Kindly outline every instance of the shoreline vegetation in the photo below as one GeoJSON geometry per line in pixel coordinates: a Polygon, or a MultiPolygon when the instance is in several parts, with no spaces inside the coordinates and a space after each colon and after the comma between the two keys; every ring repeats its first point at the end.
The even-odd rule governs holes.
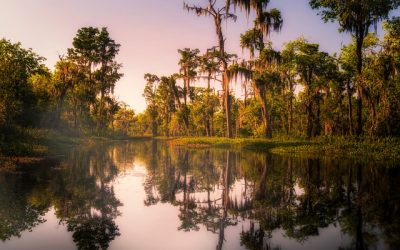
{"type": "Polygon", "coordinates": [[[239,149],[246,149],[258,151],[268,151],[274,154],[290,155],[295,156],[318,157],[323,157],[328,156],[334,158],[340,157],[343,158],[351,158],[363,160],[384,162],[393,163],[400,160],[400,138],[364,138],[362,139],[354,137],[319,137],[309,140],[301,138],[277,138],[273,139],[255,138],[237,138],[195,137],[169,138],[170,144],[177,146],[184,146],[192,148],[200,148],[215,147],[239,149]]]}
{"type": "Polygon", "coordinates": [[[377,138],[336,137],[319,137],[311,139],[299,138],[284,136],[271,139],[261,138],[237,138],[215,137],[180,137],[124,136],[78,136],[64,134],[55,130],[35,129],[24,131],[24,137],[6,144],[0,145],[0,171],[14,171],[17,167],[21,167],[43,161],[60,157],[63,157],[62,151],[67,148],[93,145],[99,143],[111,143],[121,141],[151,140],[164,141],[171,146],[184,146],[190,148],[220,148],[238,150],[249,150],[259,152],[269,152],[275,154],[305,157],[323,157],[356,159],[364,161],[386,162],[390,164],[400,160],[400,139],[395,137],[377,138]]]}
{"type": "Polygon", "coordinates": [[[93,145],[99,143],[108,143],[120,141],[137,140],[149,139],[152,137],[146,136],[140,136],[132,137],[123,135],[103,136],[88,135],[84,136],[80,136],[71,134],[67,134],[51,129],[25,129],[20,133],[18,138],[14,138],[8,142],[0,142],[0,171],[14,171],[17,167],[21,167],[56,158],[63,157],[64,150],[68,148],[93,145]]]}

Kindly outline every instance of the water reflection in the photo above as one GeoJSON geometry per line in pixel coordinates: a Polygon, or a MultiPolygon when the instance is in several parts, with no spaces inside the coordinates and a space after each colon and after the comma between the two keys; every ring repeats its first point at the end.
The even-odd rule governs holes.
{"type": "MultiPolygon", "coordinates": [[[[47,220],[45,214],[53,208],[61,226],[65,225],[78,249],[107,249],[121,234],[116,218],[127,216],[134,211],[126,211],[123,215],[119,210],[123,205],[114,189],[120,179],[136,165],[145,166],[145,176],[143,180],[144,199],[134,202],[141,202],[145,210],[166,204],[175,208],[178,214],[164,216],[175,216],[178,223],[176,230],[187,234],[205,230],[214,236],[216,249],[227,249],[228,240],[236,238],[238,243],[235,249],[296,249],[302,247],[306,249],[328,248],[335,249],[400,249],[400,188],[397,184],[400,173],[398,168],[382,167],[370,162],[362,164],[352,161],[315,158],[285,157],[262,153],[221,149],[190,149],[183,147],[173,147],[157,141],[145,141],[134,143],[122,143],[114,145],[100,145],[72,150],[60,162],[49,162],[41,166],[34,166],[18,174],[0,173],[0,239],[4,242],[16,240],[24,232],[31,230],[47,220]],[[336,227],[344,237],[338,241],[323,241],[323,234],[336,227]],[[240,228],[238,235],[228,233],[230,228],[240,228]]],[[[139,224],[144,228],[165,227],[169,225],[139,224]]]]}
{"type": "Polygon", "coordinates": [[[0,174],[0,240],[5,241],[14,236],[19,237],[21,232],[26,230],[30,230],[46,220],[42,217],[48,209],[49,205],[48,201],[42,198],[40,202],[36,199],[40,194],[36,186],[36,180],[30,176],[5,174],[0,174]]]}
{"type": "Polygon", "coordinates": [[[88,152],[77,150],[72,153],[66,165],[59,174],[59,178],[52,180],[63,184],[58,186],[55,204],[56,213],[61,222],[67,224],[68,231],[73,232],[73,239],[79,249],[107,249],[110,243],[119,233],[118,226],[114,223],[114,219],[119,215],[118,207],[122,205],[115,196],[113,188],[110,183],[118,175],[118,170],[114,163],[111,155],[102,147],[97,147],[88,152]]]}
{"type": "Polygon", "coordinates": [[[208,230],[218,235],[217,249],[223,249],[225,227],[236,225],[247,219],[250,224],[248,228],[243,230],[240,236],[241,244],[248,249],[275,249],[281,247],[273,245],[273,232],[281,228],[285,236],[298,242],[303,243],[319,235],[321,230],[332,225],[340,228],[342,232],[352,240],[336,247],[342,249],[360,249],[389,248],[396,249],[400,248],[399,229],[399,187],[395,184],[399,178],[399,169],[380,167],[372,163],[361,165],[351,161],[323,159],[308,159],[273,156],[267,153],[241,152],[217,149],[202,149],[190,150],[183,148],[173,148],[153,145],[148,167],[148,175],[145,182],[146,198],[144,202],[148,206],[155,205],[159,202],[168,202],[179,208],[179,218],[181,225],[178,230],[199,230],[199,225],[203,225],[208,230]]]}
{"type": "Polygon", "coordinates": [[[100,146],[74,150],[68,154],[67,159],[60,162],[47,163],[43,165],[32,166],[24,172],[16,174],[0,174],[0,193],[1,197],[0,208],[1,225],[0,230],[0,240],[5,241],[14,236],[19,237],[22,231],[30,230],[44,222],[43,215],[53,206],[60,224],[66,225],[68,231],[72,232],[73,240],[79,249],[107,249],[111,241],[119,235],[119,230],[113,219],[119,216],[118,207],[122,205],[115,195],[111,183],[118,174],[118,170],[107,148],[100,146]]]}

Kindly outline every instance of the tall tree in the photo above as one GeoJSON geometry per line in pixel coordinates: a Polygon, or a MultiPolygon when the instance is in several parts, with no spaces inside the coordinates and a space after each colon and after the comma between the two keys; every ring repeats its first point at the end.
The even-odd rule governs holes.
{"type": "Polygon", "coordinates": [[[180,112],[187,131],[189,130],[189,121],[190,111],[188,107],[188,96],[192,102],[193,97],[191,89],[191,83],[196,79],[197,73],[197,69],[199,65],[199,59],[198,54],[201,52],[197,49],[192,49],[186,48],[182,50],[180,48],[178,51],[181,57],[179,61],[180,71],[180,76],[183,80],[183,86],[182,90],[184,99],[184,105],[180,107],[180,112]]]}
{"type": "Polygon", "coordinates": [[[211,84],[211,80],[216,78],[216,74],[218,73],[220,69],[218,60],[218,51],[216,51],[214,47],[213,49],[208,49],[206,53],[200,57],[200,69],[199,67],[200,73],[206,74],[207,85],[206,98],[206,113],[204,118],[205,122],[206,132],[207,136],[213,136],[213,121],[215,110],[215,108],[212,103],[212,98],[209,96],[212,96],[211,84]]]}
{"type": "Polygon", "coordinates": [[[157,85],[160,80],[158,76],[147,73],[144,77],[146,81],[146,87],[145,85],[143,96],[145,97],[147,105],[148,112],[150,113],[152,134],[153,136],[157,136],[158,134],[158,124],[157,119],[158,115],[157,108],[156,97],[157,85]]]}
{"type": "Polygon", "coordinates": [[[284,88],[285,92],[284,96],[287,101],[287,129],[287,133],[291,132],[293,128],[293,122],[294,104],[296,81],[297,72],[296,71],[295,56],[294,51],[292,46],[292,48],[285,46],[281,53],[282,59],[281,72],[285,87],[284,88]]]}
{"type": "Polygon", "coordinates": [[[357,70],[358,75],[357,84],[357,135],[361,135],[363,132],[363,119],[362,115],[363,99],[364,92],[363,87],[362,71],[363,65],[363,56],[362,49],[364,40],[368,34],[371,27],[374,26],[376,27],[378,22],[388,18],[389,12],[400,5],[400,0],[382,0],[378,1],[374,0],[350,0],[346,1],[338,0],[309,0],[311,8],[320,10],[319,14],[321,14],[324,21],[338,21],[340,28],[339,32],[348,32],[355,36],[356,42],[357,70]]]}
{"type": "MultiPolygon", "coordinates": [[[[53,75],[53,79],[54,89],[53,94],[56,100],[55,107],[55,122],[58,126],[60,120],[61,114],[63,110],[64,102],[68,92],[72,90],[74,86],[74,84],[78,84],[80,80],[79,77],[79,72],[77,66],[73,61],[68,59],[69,58],[60,57],[60,60],[56,63],[55,70],[53,75]]],[[[76,114],[73,119],[76,121],[76,114]]]]}
{"type": "MultiPolygon", "coordinates": [[[[273,50],[270,43],[268,46],[261,51],[259,57],[254,60],[250,60],[234,66],[236,67],[231,67],[231,73],[234,75],[239,74],[246,80],[251,80],[253,87],[261,105],[261,111],[264,130],[264,136],[268,138],[272,138],[272,127],[271,125],[272,117],[270,105],[268,98],[269,93],[271,89],[281,82],[279,71],[281,56],[280,52],[273,50]]],[[[247,33],[241,36],[241,43],[242,47],[249,48],[260,47],[261,40],[254,40],[249,38],[253,32],[247,33]]]]}
{"type": "Polygon", "coordinates": [[[400,134],[400,101],[398,97],[400,94],[400,17],[397,17],[384,24],[384,28],[386,32],[384,39],[383,48],[383,56],[384,60],[382,60],[384,67],[383,66],[384,72],[384,81],[387,82],[388,88],[388,94],[389,103],[387,125],[388,130],[386,134],[393,135],[400,134]]]}
{"type": "Polygon", "coordinates": [[[320,126],[320,100],[322,92],[322,85],[326,84],[325,73],[328,72],[328,68],[332,68],[332,58],[326,53],[319,51],[319,45],[317,44],[310,43],[302,37],[285,45],[285,50],[292,51],[294,56],[294,60],[296,67],[297,74],[298,74],[304,87],[304,100],[307,116],[307,136],[308,138],[319,135],[321,130],[320,126]]]}
{"type": "Polygon", "coordinates": [[[352,135],[354,134],[353,115],[353,100],[354,88],[356,85],[356,74],[357,76],[356,66],[355,43],[351,43],[350,45],[342,47],[339,59],[340,66],[342,70],[342,74],[345,82],[346,82],[346,88],[348,103],[348,110],[349,130],[349,134],[352,135]]]}
{"type": "Polygon", "coordinates": [[[172,115],[176,111],[175,96],[176,80],[174,76],[168,77],[161,77],[158,88],[157,87],[156,95],[158,106],[160,116],[162,116],[162,127],[164,131],[165,136],[170,136],[170,126],[172,115]]]}
{"type": "Polygon", "coordinates": [[[261,102],[262,112],[262,116],[264,124],[264,136],[268,138],[272,138],[272,113],[270,101],[267,96],[269,92],[276,87],[281,83],[281,79],[279,71],[280,66],[281,62],[281,53],[272,49],[272,48],[269,44],[268,48],[264,48],[261,52],[260,57],[256,60],[255,65],[255,73],[253,78],[254,84],[254,88],[261,102]]]}
{"type": "Polygon", "coordinates": [[[86,80],[81,83],[86,85],[87,95],[93,97],[88,100],[87,106],[92,106],[91,110],[96,110],[97,132],[102,132],[106,126],[105,122],[105,118],[107,115],[105,112],[105,100],[114,89],[116,83],[123,75],[118,71],[122,66],[115,61],[116,54],[118,54],[120,45],[110,38],[107,28],[84,27],[84,28],[79,29],[73,41],[73,48],[68,50],[69,57],[77,63],[86,77],[86,80]],[[98,102],[96,99],[98,97],[98,102]]]}
{"type": "Polygon", "coordinates": [[[103,27],[99,32],[98,37],[98,50],[100,67],[96,73],[97,86],[100,97],[99,103],[98,114],[98,129],[101,131],[106,127],[105,120],[107,113],[104,112],[105,108],[105,98],[111,93],[113,93],[115,86],[116,82],[123,76],[119,71],[122,65],[117,63],[115,60],[115,58],[119,51],[120,44],[118,44],[112,39],[111,39],[107,28],[103,27]]]}
{"type": "Polygon", "coordinates": [[[255,52],[258,51],[260,59],[256,63],[252,64],[255,72],[254,86],[262,105],[262,109],[264,128],[264,135],[268,138],[272,138],[272,132],[271,121],[272,117],[268,106],[267,95],[267,90],[270,84],[277,82],[279,77],[276,73],[276,67],[280,57],[276,51],[273,51],[270,44],[268,42],[268,48],[265,49],[264,35],[268,36],[271,31],[279,31],[282,27],[283,22],[280,11],[276,9],[267,10],[270,0],[232,0],[233,5],[246,11],[248,16],[252,10],[254,10],[256,17],[254,21],[254,27],[241,36],[241,47],[249,49],[251,58],[255,57],[255,52]]]}
{"type": "Polygon", "coordinates": [[[232,137],[231,105],[230,87],[230,83],[229,79],[228,70],[229,57],[225,50],[225,42],[226,40],[222,29],[223,21],[227,21],[231,19],[236,22],[237,16],[229,12],[229,4],[222,7],[218,7],[218,0],[208,0],[208,5],[206,6],[189,5],[186,3],[184,3],[184,8],[195,13],[199,16],[209,16],[213,18],[217,37],[218,41],[219,57],[220,62],[222,66],[222,86],[224,93],[224,109],[226,117],[226,137],[232,137]]]}
{"type": "Polygon", "coordinates": [[[186,48],[182,50],[180,48],[178,51],[181,56],[180,61],[179,59],[180,72],[182,79],[183,77],[184,85],[183,89],[184,97],[184,103],[186,106],[188,97],[188,95],[190,99],[190,93],[191,83],[195,78],[197,75],[197,71],[196,71],[199,65],[199,59],[198,54],[201,52],[197,49],[192,49],[186,48]]]}

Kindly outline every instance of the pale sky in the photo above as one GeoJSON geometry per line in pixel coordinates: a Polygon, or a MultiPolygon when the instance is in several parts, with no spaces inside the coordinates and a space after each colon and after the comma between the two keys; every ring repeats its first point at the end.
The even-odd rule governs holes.
{"type": "MultiPolygon", "coordinates": [[[[78,29],[85,26],[108,27],[111,37],[121,46],[117,61],[123,64],[122,72],[125,76],[117,83],[115,94],[120,101],[124,101],[137,112],[143,111],[146,106],[145,101],[142,95],[145,82],[143,78],[145,73],[151,73],[159,75],[171,75],[179,70],[177,63],[179,59],[178,50],[186,47],[191,48],[198,48],[202,51],[216,44],[215,32],[212,20],[208,17],[198,17],[194,14],[183,10],[183,0],[147,0],[143,1],[131,0],[0,0],[0,38],[5,38],[15,42],[21,42],[24,48],[31,48],[40,55],[47,58],[46,64],[51,70],[61,54],[66,54],[67,48],[72,47],[72,41],[78,29]]],[[[322,50],[332,53],[339,51],[342,44],[348,43],[350,37],[346,34],[339,34],[337,25],[333,23],[324,24],[316,12],[309,7],[308,0],[272,0],[270,6],[281,10],[285,22],[281,33],[271,35],[271,39],[276,48],[280,48],[283,43],[301,36],[320,44],[322,50]]],[[[228,22],[225,32],[227,36],[226,46],[229,53],[236,53],[239,57],[243,57],[242,51],[239,47],[240,34],[252,27],[252,19],[239,14],[238,22],[228,22]]],[[[206,3],[205,0],[192,0],[188,2],[206,3]]]]}

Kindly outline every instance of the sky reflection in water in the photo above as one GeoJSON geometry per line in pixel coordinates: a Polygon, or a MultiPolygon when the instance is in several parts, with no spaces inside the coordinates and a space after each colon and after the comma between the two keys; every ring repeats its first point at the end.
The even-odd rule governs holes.
{"type": "Polygon", "coordinates": [[[400,237],[398,169],[378,166],[373,163],[358,163],[350,160],[316,159],[277,156],[266,153],[220,149],[189,149],[182,147],[172,147],[160,142],[142,141],[75,149],[67,153],[64,159],[50,161],[29,167],[20,173],[0,173],[0,249],[186,249],[379,249],[400,249],[400,237]]]}

